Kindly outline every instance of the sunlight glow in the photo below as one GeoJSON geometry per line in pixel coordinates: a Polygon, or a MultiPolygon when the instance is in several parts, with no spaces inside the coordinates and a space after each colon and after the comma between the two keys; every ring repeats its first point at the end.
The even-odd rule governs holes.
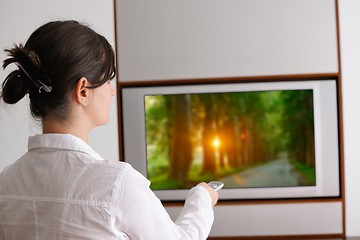
{"type": "Polygon", "coordinates": [[[219,138],[216,137],[214,138],[212,143],[215,148],[219,148],[220,144],[221,143],[219,138]]]}

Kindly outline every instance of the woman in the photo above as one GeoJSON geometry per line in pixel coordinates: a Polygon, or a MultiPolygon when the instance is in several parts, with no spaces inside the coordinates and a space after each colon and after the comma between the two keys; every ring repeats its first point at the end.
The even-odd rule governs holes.
{"type": "Polygon", "coordinates": [[[93,128],[108,123],[109,106],[115,91],[109,83],[115,74],[114,51],[105,38],[86,26],[74,21],[54,21],[41,26],[30,37],[25,46],[19,45],[6,51],[9,57],[4,61],[3,68],[15,63],[18,69],[10,73],[3,83],[1,96],[6,103],[13,105],[29,93],[31,114],[42,122],[43,134],[29,137],[28,152],[0,174],[0,239],[165,239],[206,239],[213,223],[213,208],[218,198],[217,193],[206,184],[201,183],[189,191],[183,210],[176,221],[172,221],[159,200],[149,188],[150,182],[128,164],[123,162],[103,160],[87,143],[89,133],[93,128]]]}

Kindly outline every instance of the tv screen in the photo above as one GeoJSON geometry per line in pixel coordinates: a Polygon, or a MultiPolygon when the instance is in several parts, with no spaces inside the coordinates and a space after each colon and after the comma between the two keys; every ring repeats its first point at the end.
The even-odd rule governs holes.
{"type": "Polygon", "coordinates": [[[123,89],[124,143],[125,161],[129,162],[151,181],[151,187],[162,200],[183,200],[186,191],[200,182],[207,182],[215,180],[226,183],[220,195],[222,199],[253,199],[278,198],[322,197],[339,195],[339,169],[336,80],[291,81],[291,82],[212,84],[180,86],[157,86],[123,89]],[[127,147],[127,136],[133,139],[138,136],[137,150],[127,147]],[[129,114],[136,110],[137,114],[130,119],[131,124],[127,121],[128,108],[125,104],[131,103],[132,109],[129,114]],[[142,152],[142,155],[129,153],[128,151],[142,152]],[[134,126],[134,118],[138,119],[138,126],[134,126]],[[133,134],[125,134],[132,129],[133,134]]]}

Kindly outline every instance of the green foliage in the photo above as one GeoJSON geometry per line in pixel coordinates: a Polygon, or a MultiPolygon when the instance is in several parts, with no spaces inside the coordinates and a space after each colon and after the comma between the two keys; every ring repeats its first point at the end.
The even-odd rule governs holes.
{"type": "Polygon", "coordinates": [[[315,167],[310,167],[305,165],[298,161],[292,161],[293,165],[300,175],[304,178],[305,184],[306,185],[310,185],[312,186],[316,185],[316,174],[315,167]]]}
{"type": "Polygon", "coordinates": [[[148,163],[150,168],[154,167],[151,165],[168,165],[167,157],[168,147],[167,130],[168,120],[167,113],[168,109],[166,107],[165,102],[165,98],[162,96],[145,96],[146,116],[146,131],[147,153],[148,163]]]}

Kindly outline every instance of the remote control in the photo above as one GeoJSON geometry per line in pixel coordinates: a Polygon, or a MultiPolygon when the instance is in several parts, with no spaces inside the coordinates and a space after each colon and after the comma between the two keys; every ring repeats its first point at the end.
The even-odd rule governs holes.
{"type": "Polygon", "coordinates": [[[225,184],[219,181],[212,181],[207,184],[214,189],[216,191],[221,190],[219,189],[223,188],[224,185],[225,184]]]}

